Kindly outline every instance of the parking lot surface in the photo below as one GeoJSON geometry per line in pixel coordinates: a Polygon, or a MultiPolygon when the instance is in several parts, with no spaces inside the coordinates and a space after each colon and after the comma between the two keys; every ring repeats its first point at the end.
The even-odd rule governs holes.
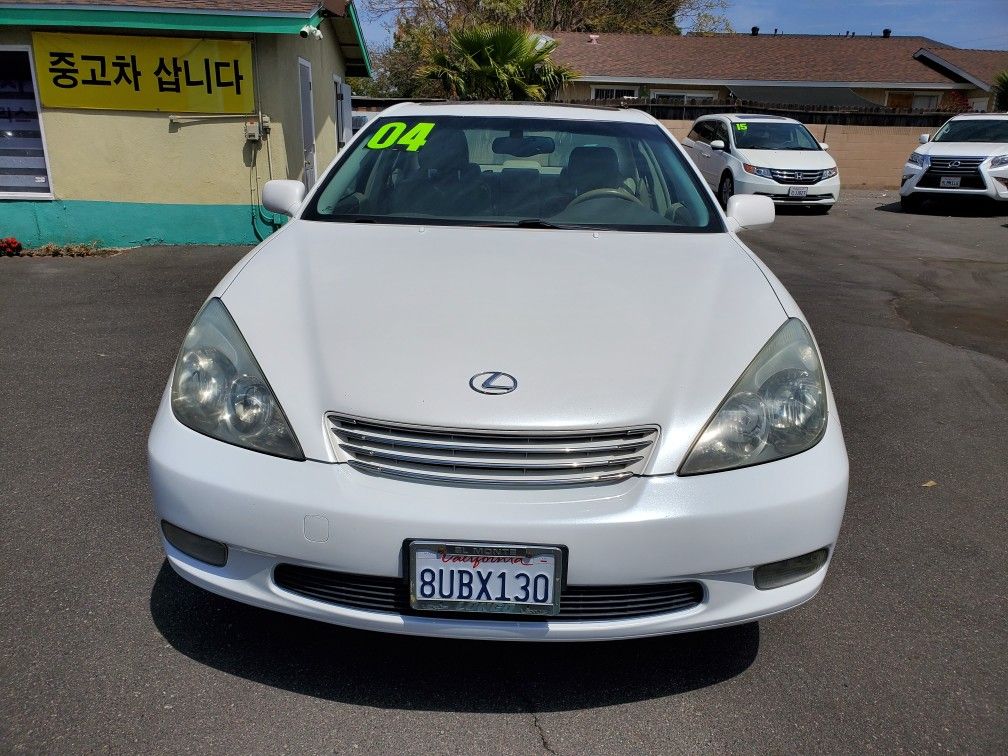
{"type": "Polygon", "coordinates": [[[356,752],[497,753],[1005,752],[1008,688],[1006,557],[1008,538],[1008,218],[1003,210],[936,206],[914,215],[900,214],[894,193],[848,193],[830,215],[782,214],[772,228],[743,237],[781,278],[809,318],[822,350],[844,425],[851,465],[847,514],[826,587],[812,603],[785,615],[735,628],[642,641],[568,645],[503,644],[406,638],[351,631],[238,605],[186,584],[165,565],[151,510],[145,463],[145,437],[178,346],[202,299],[244,250],[223,248],[147,248],[104,259],[0,259],[0,430],[0,509],[2,686],[0,693],[0,750],[7,752],[356,752]]]}

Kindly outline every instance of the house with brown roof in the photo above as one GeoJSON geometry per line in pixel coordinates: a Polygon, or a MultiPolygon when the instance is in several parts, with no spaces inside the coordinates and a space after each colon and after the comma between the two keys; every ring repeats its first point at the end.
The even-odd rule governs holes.
{"type": "Polygon", "coordinates": [[[877,36],[852,36],[761,34],[755,26],[752,33],[672,36],[554,32],[547,35],[559,42],[554,58],[580,72],[580,77],[561,94],[564,100],[643,98],[675,104],[734,100],[773,104],[908,108],[923,110],[949,108],[964,98],[972,109],[985,110],[992,106],[991,85],[997,72],[1008,68],[1008,52],[959,49],[925,37],[884,34],[877,36]]]}
{"type": "Polygon", "coordinates": [[[352,133],[351,102],[347,76],[370,76],[368,55],[354,5],[350,0],[0,0],[0,237],[17,236],[25,245],[98,241],[111,247],[152,243],[255,243],[283,222],[260,205],[262,185],[271,178],[302,180],[309,187],[352,133]]]}

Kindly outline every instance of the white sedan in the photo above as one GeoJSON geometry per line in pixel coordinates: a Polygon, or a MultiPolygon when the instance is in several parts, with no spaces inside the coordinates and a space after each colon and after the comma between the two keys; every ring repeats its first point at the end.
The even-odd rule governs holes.
{"type": "Polygon", "coordinates": [[[215,593],[258,606],[356,628],[417,635],[516,640],[587,640],[651,636],[751,621],[797,606],[817,594],[832,557],[847,497],[848,467],[840,423],[816,343],[795,301],[735,233],[773,222],[773,206],[767,197],[735,196],[723,212],[671,135],[648,115],[628,110],[526,105],[408,104],[388,109],[359,133],[308,195],[297,181],[270,182],[264,190],[264,205],[292,219],[239,263],[214,289],[187,332],[150,435],[149,464],[156,511],[169,563],[184,578],[215,593]]]}

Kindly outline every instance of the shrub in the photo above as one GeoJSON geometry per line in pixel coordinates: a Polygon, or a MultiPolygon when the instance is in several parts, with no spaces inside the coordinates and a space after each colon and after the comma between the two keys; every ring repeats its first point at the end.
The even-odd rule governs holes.
{"type": "Polygon", "coordinates": [[[15,237],[8,237],[6,238],[0,239],[0,255],[11,256],[15,256],[20,254],[23,248],[22,244],[15,237]]]}

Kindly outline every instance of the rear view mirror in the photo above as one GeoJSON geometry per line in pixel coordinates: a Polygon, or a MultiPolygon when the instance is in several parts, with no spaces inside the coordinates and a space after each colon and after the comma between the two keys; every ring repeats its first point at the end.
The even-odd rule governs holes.
{"type": "Polygon", "coordinates": [[[922,133],[919,138],[919,142],[922,144],[925,144],[929,142],[930,138],[930,134],[928,133],[922,133]]]}
{"type": "Polygon", "coordinates": [[[711,149],[718,151],[723,151],[726,147],[725,142],[719,139],[711,141],[710,145],[711,149]]]}
{"type": "Polygon", "coordinates": [[[272,180],[265,183],[262,193],[262,202],[265,208],[272,212],[292,217],[297,210],[304,198],[306,193],[305,185],[300,181],[290,180],[272,180]]]}
{"type": "Polygon", "coordinates": [[[530,157],[535,155],[548,154],[555,152],[555,142],[553,138],[544,136],[510,136],[495,138],[492,144],[493,154],[517,157],[530,157]]]}
{"type": "Polygon", "coordinates": [[[772,224],[775,218],[775,210],[773,202],[769,197],[756,195],[734,195],[728,199],[726,212],[731,230],[754,229],[767,227],[772,224]]]}

